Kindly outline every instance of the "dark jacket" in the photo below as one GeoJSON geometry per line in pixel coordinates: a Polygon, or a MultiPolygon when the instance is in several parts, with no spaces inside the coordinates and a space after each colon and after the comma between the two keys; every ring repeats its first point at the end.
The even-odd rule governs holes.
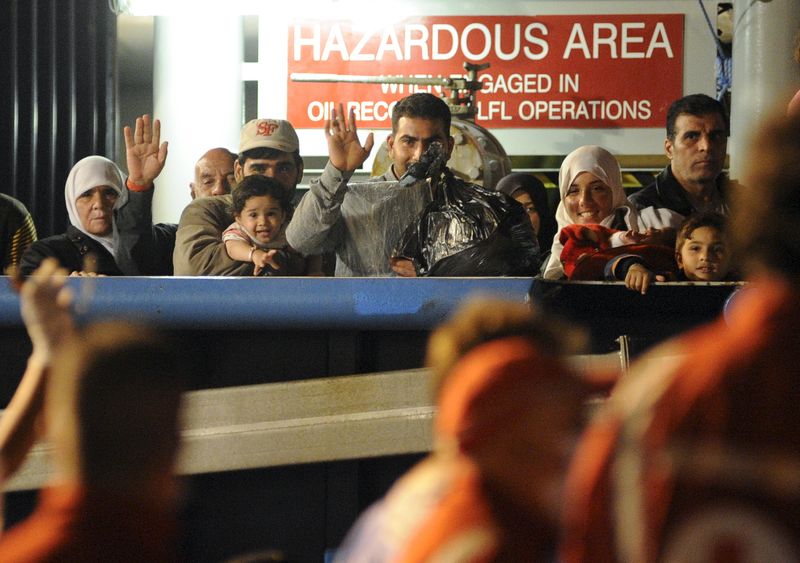
{"type": "Polygon", "coordinates": [[[104,275],[116,276],[123,275],[110,253],[101,244],[70,225],[65,233],[46,238],[33,243],[23,255],[20,265],[22,275],[30,275],[41,263],[45,258],[52,257],[57,259],[61,265],[70,272],[84,270],[84,258],[90,254],[94,255],[96,262],[93,268],[96,273],[104,275]]]}
{"type": "Polygon", "coordinates": [[[151,189],[142,191],[134,191],[126,189],[115,211],[115,232],[116,263],[124,275],[172,276],[173,272],[173,263],[172,259],[176,238],[177,224],[152,224],[152,200],[155,189],[151,189]]]}
{"type": "Polygon", "coordinates": [[[84,270],[83,263],[85,255],[92,253],[96,256],[96,273],[110,276],[161,275],[172,275],[172,255],[174,248],[177,225],[169,224],[152,225],[151,208],[154,189],[137,192],[125,189],[120,197],[114,212],[116,260],[101,244],[71,225],[67,229],[66,233],[49,237],[34,243],[22,257],[21,271],[24,276],[32,273],[46,257],[54,257],[70,272],[84,270]]]}
{"type": "MultiPolygon", "coordinates": [[[[628,197],[631,203],[639,210],[649,207],[666,208],[674,211],[685,217],[687,217],[697,211],[692,205],[685,190],[675,178],[669,165],[657,175],[654,182],[628,197]]],[[[717,188],[724,201],[727,202],[730,180],[721,173],[717,180],[717,188]]]]}
{"type": "Polygon", "coordinates": [[[4,194],[0,194],[0,265],[2,269],[2,274],[6,272],[8,267],[18,265],[25,251],[37,238],[37,233],[31,216],[23,204],[17,200],[4,194]]]}

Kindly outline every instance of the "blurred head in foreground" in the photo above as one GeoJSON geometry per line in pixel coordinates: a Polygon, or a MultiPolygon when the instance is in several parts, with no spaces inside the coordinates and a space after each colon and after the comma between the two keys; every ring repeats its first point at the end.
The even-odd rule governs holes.
{"type": "Polygon", "coordinates": [[[171,490],[173,464],[178,444],[178,419],[180,399],[185,383],[184,369],[171,343],[146,328],[118,323],[104,323],[88,327],[63,346],[55,362],[47,393],[45,411],[47,431],[54,447],[58,480],[77,481],[90,488],[163,493],[171,490]]]}
{"type": "Polygon", "coordinates": [[[746,176],[741,188],[733,194],[734,198],[730,219],[730,234],[737,257],[748,277],[767,272],[779,275],[791,280],[800,280],[800,237],[797,232],[800,221],[800,113],[788,116],[782,113],[773,116],[762,125],[750,146],[746,176]]]}

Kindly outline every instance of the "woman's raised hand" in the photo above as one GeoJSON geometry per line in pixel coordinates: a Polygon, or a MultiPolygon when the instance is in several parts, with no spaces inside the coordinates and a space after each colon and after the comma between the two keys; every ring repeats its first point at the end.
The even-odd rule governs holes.
{"type": "Polygon", "coordinates": [[[156,120],[151,123],[151,117],[146,114],[141,117],[137,118],[135,124],[135,129],[132,133],[130,126],[125,126],[124,133],[129,181],[139,186],[150,186],[163,169],[167,157],[168,147],[167,141],[160,143],[160,121],[156,120]]]}

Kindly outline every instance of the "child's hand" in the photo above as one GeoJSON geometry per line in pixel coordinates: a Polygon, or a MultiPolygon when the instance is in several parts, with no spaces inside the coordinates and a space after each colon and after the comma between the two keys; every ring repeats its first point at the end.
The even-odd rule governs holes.
{"type": "Polygon", "coordinates": [[[644,295],[653,281],[664,281],[667,279],[662,275],[656,275],[641,263],[637,263],[630,266],[625,278],[625,285],[628,289],[639,292],[644,295]]]}
{"type": "Polygon", "coordinates": [[[259,249],[253,250],[252,259],[254,266],[254,276],[258,276],[265,267],[270,266],[275,270],[279,270],[280,266],[274,258],[278,251],[274,249],[267,251],[259,249]]]}
{"type": "Polygon", "coordinates": [[[645,232],[641,241],[643,244],[658,245],[673,247],[675,244],[676,230],[669,228],[660,229],[648,228],[645,232]]]}
{"type": "Polygon", "coordinates": [[[390,265],[393,271],[400,277],[416,277],[417,275],[412,261],[408,259],[399,257],[390,258],[390,265]]]}
{"type": "Polygon", "coordinates": [[[645,239],[646,233],[640,233],[634,230],[629,230],[621,234],[620,239],[623,245],[636,244],[640,242],[645,239]]]}

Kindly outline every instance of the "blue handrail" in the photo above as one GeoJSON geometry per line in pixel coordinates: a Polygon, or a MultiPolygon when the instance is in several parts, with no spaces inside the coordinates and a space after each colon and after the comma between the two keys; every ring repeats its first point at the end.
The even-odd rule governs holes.
{"type": "MultiPolygon", "coordinates": [[[[115,318],[148,323],[167,328],[215,328],[329,329],[429,330],[444,320],[463,301],[472,295],[481,294],[522,302],[526,301],[531,282],[530,278],[436,278],[414,279],[392,278],[253,278],[110,277],[106,278],[75,278],[68,281],[75,294],[75,309],[79,322],[115,318]]],[[[0,282],[0,326],[17,326],[21,324],[18,295],[0,282]]]]}

